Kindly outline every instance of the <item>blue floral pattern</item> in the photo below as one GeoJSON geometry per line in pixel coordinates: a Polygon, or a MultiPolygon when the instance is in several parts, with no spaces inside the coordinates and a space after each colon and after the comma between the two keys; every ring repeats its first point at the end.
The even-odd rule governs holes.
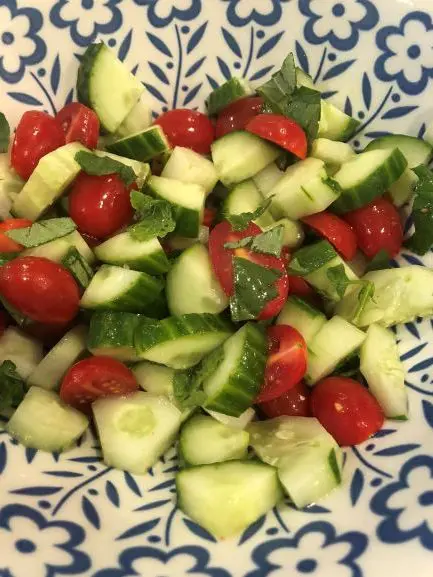
{"type": "Polygon", "coordinates": [[[195,19],[201,13],[201,8],[202,0],[189,0],[185,2],[181,0],[133,0],[137,5],[148,7],[148,18],[152,25],[156,27],[164,27],[170,25],[174,20],[187,21],[195,19]]]}
{"type": "Polygon", "coordinates": [[[277,23],[281,19],[282,13],[282,4],[290,0],[263,0],[259,3],[253,3],[249,0],[221,0],[228,3],[227,10],[227,19],[230,24],[237,27],[241,27],[251,23],[255,23],[261,26],[271,26],[277,23]]]}

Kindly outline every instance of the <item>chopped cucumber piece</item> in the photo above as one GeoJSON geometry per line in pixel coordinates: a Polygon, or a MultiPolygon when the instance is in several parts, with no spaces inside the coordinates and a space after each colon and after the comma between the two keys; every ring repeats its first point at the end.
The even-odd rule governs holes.
{"type": "Polygon", "coordinates": [[[246,458],[249,441],[249,433],[243,430],[232,428],[221,423],[210,416],[202,415],[196,415],[191,418],[182,428],[179,440],[179,448],[183,461],[189,466],[204,465],[226,461],[246,458]]]}
{"type": "Polygon", "coordinates": [[[37,387],[31,387],[6,426],[7,432],[27,447],[50,452],[61,452],[72,446],[88,427],[89,422],[86,416],[77,410],[63,403],[56,393],[37,387]]]}
{"type": "Polygon", "coordinates": [[[211,147],[212,159],[218,174],[219,178],[225,186],[230,186],[237,183],[252,177],[278,158],[281,149],[253,134],[243,131],[236,131],[228,134],[220,138],[213,142],[211,147]]]}
{"type": "Polygon", "coordinates": [[[178,505],[182,511],[218,538],[227,538],[239,533],[274,507],[281,498],[281,494],[276,469],[268,465],[252,461],[231,461],[228,462],[189,468],[181,471],[176,475],[176,485],[178,496],[178,505]]]}
{"type": "Polygon", "coordinates": [[[209,353],[216,348],[232,334],[232,326],[218,316],[209,314],[188,314],[177,317],[171,317],[158,321],[143,321],[138,325],[135,335],[135,345],[140,358],[159,363],[177,369],[187,369],[197,364],[209,353]]]}
{"type": "Polygon", "coordinates": [[[366,338],[360,350],[360,370],[366,380],[370,390],[381,406],[387,418],[407,419],[408,413],[408,397],[405,382],[405,373],[403,364],[400,358],[395,337],[392,331],[373,323],[368,329],[366,338]]]}
{"type": "Polygon", "coordinates": [[[366,146],[365,151],[378,150],[391,150],[397,148],[402,152],[406,159],[410,169],[414,168],[421,164],[428,164],[433,155],[433,146],[429,143],[419,138],[407,135],[399,134],[393,134],[380,137],[372,141],[366,146]]]}
{"type": "Polygon", "coordinates": [[[106,151],[99,150],[95,150],[94,154],[100,157],[107,157],[111,159],[121,163],[132,168],[136,176],[136,182],[139,189],[141,189],[144,184],[151,173],[149,164],[128,158],[124,156],[119,156],[119,155],[110,153],[106,151]]]}
{"type": "Polygon", "coordinates": [[[11,212],[13,197],[20,193],[25,183],[12,168],[10,165],[10,157],[9,153],[0,153],[0,219],[5,220],[11,217],[11,212]]]}
{"type": "Polygon", "coordinates": [[[245,429],[250,422],[255,418],[256,414],[253,408],[251,407],[245,411],[238,417],[229,416],[229,415],[208,409],[205,408],[205,411],[215,419],[221,423],[229,427],[239,429],[245,429]]]}
{"type": "MultiPolygon", "coordinates": [[[[236,215],[248,212],[254,212],[263,202],[263,197],[255,185],[253,180],[249,179],[238,184],[231,190],[222,205],[222,212],[224,217],[232,215],[236,215]]],[[[269,210],[266,210],[259,218],[253,221],[256,224],[263,229],[273,224],[274,220],[269,210]]]]}
{"type": "Polygon", "coordinates": [[[193,238],[197,238],[203,219],[204,207],[206,196],[205,190],[202,186],[161,177],[151,176],[146,185],[145,192],[156,198],[158,198],[168,201],[171,205],[174,212],[176,223],[175,234],[182,236],[193,238]]]}
{"type": "Polygon", "coordinates": [[[264,228],[265,231],[270,230],[279,226],[283,226],[283,246],[287,246],[289,248],[298,248],[302,243],[305,237],[303,228],[300,222],[291,220],[287,218],[283,218],[276,221],[272,224],[264,228]]]}
{"type": "Polygon", "coordinates": [[[107,465],[138,475],[143,475],[152,467],[173,442],[181,424],[181,412],[165,397],[143,392],[138,392],[126,397],[109,397],[97,400],[92,406],[96,426],[101,444],[104,461],[107,465]]]}
{"type": "Polygon", "coordinates": [[[251,406],[258,393],[263,380],[267,356],[267,342],[264,332],[257,326],[251,323],[247,323],[226,341],[221,348],[204,360],[202,368],[203,374],[212,373],[203,382],[203,388],[207,398],[204,404],[205,408],[217,411],[231,416],[238,417],[251,406]],[[222,358],[215,369],[217,358],[222,358]]]}
{"type": "Polygon", "coordinates": [[[355,152],[349,144],[342,142],[335,141],[324,138],[318,138],[313,141],[311,148],[311,156],[321,160],[327,165],[333,167],[339,167],[344,163],[356,156],[355,152]]]}
{"type": "Polygon", "coordinates": [[[137,161],[144,162],[148,161],[170,150],[170,145],[163,131],[159,125],[154,125],[142,131],[130,135],[107,145],[106,147],[108,151],[137,161]]]}
{"type": "Polygon", "coordinates": [[[296,329],[303,337],[308,345],[327,321],[326,316],[317,309],[297,296],[289,296],[285,305],[277,319],[276,324],[281,324],[288,325],[296,329]]]}
{"type": "Polygon", "coordinates": [[[140,241],[135,239],[128,230],[110,238],[95,248],[95,254],[98,259],[104,263],[121,266],[125,266],[133,270],[145,272],[152,275],[159,275],[168,271],[170,267],[168,259],[158,239],[156,238],[146,241],[140,241]]]}
{"type": "Polygon", "coordinates": [[[208,113],[210,116],[218,114],[222,110],[235,101],[253,94],[254,91],[247,81],[243,78],[237,77],[232,77],[220,86],[213,90],[209,96],[208,103],[207,102],[208,113]]]}
{"type": "Polygon", "coordinates": [[[43,357],[43,351],[42,344],[37,340],[33,338],[13,327],[8,327],[0,338],[0,364],[5,361],[9,360],[16,365],[16,369],[21,378],[26,380],[41,361],[43,357]]]}
{"type": "Polygon", "coordinates": [[[357,209],[369,203],[382,194],[401,177],[407,165],[406,157],[396,148],[391,150],[373,150],[359,154],[354,159],[344,163],[338,172],[334,175],[334,179],[342,189],[342,193],[334,203],[332,207],[337,213],[343,213],[357,209]]]}
{"type": "Polygon", "coordinates": [[[177,180],[186,183],[196,184],[202,186],[208,195],[213,190],[218,180],[218,176],[215,168],[212,162],[203,156],[188,148],[177,146],[173,150],[161,174],[162,177],[177,180]]]}
{"type": "Polygon", "coordinates": [[[109,356],[125,362],[133,362],[138,360],[134,344],[134,332],[140,321],[140,315],[128,312],[110,311],[101,311],[93,314],[90,321],[89,331],[87,339],[87,347],[94,356],[109,356]]]}
{"type": "Polygon", "coordinates": [[[104,43],[89,45],[82,58],[78,72],[77,81],[77,93],[79,101],[93,109],[99,117],[102,126],[108,133],[115,133],[136,105],[144,90],[142,83],[137,79],[104,43]]]}
{"type": "Polygon", "coordinates": [[[71,247],[75,247],[75,248],[87,262],[90,265],[94,263],[95,259],[94,254],[82,236],[75,229],[75,231],[63,237],[54,240],[34,248],[25,249],[21,254],[23,256],[30,256],[46,258],[55,262],[60,263],[67,254],[71,247]]]}
{"type": "Polygon", "coordinates": [[[206,313],[217,314],[223,311],[228,305],[229,301],[214,273],[207,248],[200,243],[196,243],[181,254],[175,262],[168,274],[166,291],[168,304],[171,314],[178,315],[193,313],[206,313]],[[192,286],[194,293],[192,298],[191,292],[192,286]]]}
{"type": "Polygon", "coordinates": [[[152,113],[151,108],[147,101],[142,97],[134,106],[122,122],[116,132],[116,136],[122,138],[146,129],[152,124],[152,113]]]}
{"type": "Polygon", "coordinates": [[[87,329],[83,326],[76,326],[64,335],[61,339],[47,354],[36,367],[29,376],[27,382],[28,386],[38,386],[48,390],[53,390],[57,389],[63,377],[71,366],[75,363],[86,350],[86,343],[87,329]]]}
{"type": "Polygon", "coordinates": [[[258,189],[264,198],[270,196],[270,192],[284,175],[283,171],[279,169],[275,163],[271,163],[259,172],[253,176],[253,180],[258,189]]]}
{"type": "Polygon", "coordinates": [[[402,206],[412,198],[415,186],[418,181],[418,177],[412,169],[406,168],[402,175],[389,187],[388,191],[390,195],[395,206],[400,207],[402,206]]]}
{"type": "Polygon", "coordinates": [[[209,240],[209,227],[204,226],[200,226],[198,236],[197,238],[191,238],[169,235],[166,237],[166,241],[171,250],[176,251],[182,251],[191,247],[196,243],[200,243],[203,245],[207,245],[209,240]]]}
{"type": "Polygon", "coordinates": [[[321,102],[321,115],[319,125],[318,136],[324,138],[331,140],[346,142],[352,137],[360,125],[359,121],[352,117],[347,115],[332,104],[322,99],[321,102]]]}

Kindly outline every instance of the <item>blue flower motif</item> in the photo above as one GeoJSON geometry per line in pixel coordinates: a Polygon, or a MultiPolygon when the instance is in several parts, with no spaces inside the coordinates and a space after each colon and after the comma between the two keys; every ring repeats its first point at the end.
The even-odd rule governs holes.
{"type": "Polygon", "coordinates": [[[173,20],[190,21],[195,19],[200,14],[202,6],[202,0],[189,0],[189,4],[183,0],[133,0],[138,5],[148,7],[148,18],[151,24],[156,27],[164,27],[169,25],[173,20]]]}
{"type": "Polygon", "coordinates": [[[299,0],[299,8],[302,14],[309,17],[304,29],[305,39],[310,43],[316,45],[328,42],[337,50],[351,50],[357,45],[361,31],[372,30],[379,20],[378,10],[370,0],[341,0],[337,2],[318,0],[299,0]]]}
{"type": "Polygon", "coordinates": [[[375,63],[375,73],[378,78],[386,82],[395,80],[402,91],[411,95],[416,95],[422,92],[427,86],[429,79],[433,78],[433,24],[431,16],[426,12],[409,12],[401,21],[400,26],[387,26],[378,31],[376,41],[382,53],[375,63]]]}
{"type": "Polygon", "coordinates": [[[227,20],[234,26],[241,27],[253,22],[257,23],[261,26],[271,26],[275,24],[281,19],[282,13],[282,9],[281,4],[290,0],[260,0],[260,10],[257,9],[259,2],[252,3],[251,0],[222,0],[229,3],[227,10],[227,20]],[[255,4],[252,9],[251,4],[255,4]]]}
{"type": "Polygon", "coordinates": [[[46,56],[46,47],[45,43],[38,34],[43,24],[42,16],[38,9],[28,7],[18,8],[15,0],[0,0],[0,78],[9,83],[15,83],[20,81],[24,75],[26,66],[37,64],[46,56]]]}
{"type": "Polygon", "coordinates": [[[377,527],[377,535],[384,543],[400,543],[415,539],[419,539],[425,548],[433,550],[433,526],[430,520],[433,503],[433,458],[426,455],[419,455],[409,460],[402,466],[399,476],[399,480],[385,486],[376,493],[371,502],[371,508],[374,513],[385,518],[377,527]]]}
{"type": "Polygon", "coordinates": [[[59,0],[50,11],[50,18],[53,25],[59,28],[70,28],[70,34],[73,41],[78,45],[84,47],[90,43],[94,42],[99,34],[109,34],[118,30],[121,26],[123,21],[121,12],[117,6],[122,0],[59,0]]]}
{"type": "Polygon", "coordinates": [[[232,577],[225,569],[209,566],[210,556],[207,550],[198,546],[185,546],[174,549],[169,552],[162,551],[153,547],[145,546],[131,548],[123,551],[119,557],[119,568],[108,568],[97,572],[93,577],[130,577],[130,575],[164,575],[164,577],[178,577],[181,575],[194,575],[214,577],[232,577]]]}
{"type": "Polygon", "coordinates": [[[22,504],[9,504],[0,510],[0,551],[8,554],[3,554],[0,559],[0,573],[9,573],[16,577],[39,576],[63,574],[77,574],[88,570],[91,565],[88,555],[79,550],[78,546],[83,543],[85,536],[84,530],[78,525],[72,522],[60,521],[48,522],[40,512],[22,504]]]}
{"type": "Polygon", "coordinates": [[[364,552],[367,546],[368,540],[365,534],[358,532],[348,532],[337,536],[335,529],[329,522],[313,522],[304,526],[291,538],[283,538],[270,540],[258,546],[253,552],[252,556],[257,568],[250,572],[244,577],[265,577],[273,575],[275,570],[284,569],[282,574],[290,576],[312,574],[318,575],[331,574],[336,577],[342,575],[353,577],[362,577],[362,572],[356,561],[364,552]]]}

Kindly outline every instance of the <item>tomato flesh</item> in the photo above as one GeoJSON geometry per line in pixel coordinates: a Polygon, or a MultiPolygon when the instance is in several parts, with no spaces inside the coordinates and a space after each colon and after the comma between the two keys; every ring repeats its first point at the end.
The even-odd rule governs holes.
{"type": "Polygon", "coordinates": [[[27,219],[7,219],[0,223],[0,253],[10,253],[22,251],[24,247],[10,238],[5,234],[8,231],[16,229],[24,228],[28,227],[32,225],[32,221],[27,219]]]}
{"type": "Polygon", "coordinates": [[[370,392],[358,382],[348,377],[327,377],[314,386],[310,399],[312,413],[341,446],[352,446],[363,442],[380,430],[384,422],[384,414],[379,404],[370,392]]]}
{"type": "Polygon", "coordinates": [[[352,260],[355,256],[357,248],[357,238],[351,226],[342,219],[332,213],[324,211],[320,213],[314,214],[303,218],[302,221],[324,238],[329,241],[345,260],[352,260]]]}
{"type": "Polygon", "coordinates": [[[97,239],[103,239],[112,235],[117,231],[131,222],[133,215],[133,211],[130,201],[130,189],[124,183],[117,174],[113,174],[102,176],[93,176],[81,173],[75,181],[69,196],[69,212],[71,217],[77,225],[79,231],[97,239]]]}
{"type": "Polygon", "coordinates": [[[80,296],[78,287],[72,275],[64,268],[58,264],[45,258],[28,256],[17,258],[0,267],[0,293],[13,308],[32,320],[43,323],[67,323],[75,317],[78,311],[80,296]]]}
{"type": "Polygon", "coordinates": [[[73,102],[68,104],[57,113],[56,118],[60,124],[65,134],[66,143],[75,142],[79,142],[88,148],[93,149],[97,147],[100,126],[99,119],[95,112],[81,103],[73,102]]]}
{"type": "Polygon", "coordinates": [[[307,349],[305,341],[300,333],[292,327],[287,325],[276,325],[268,328],[267,332],[269,349],[263,385],[255,402],[259,404],[270,401],[279,397],[300,382],[304,376],[307,368],[307,349]]]}
{"type": "Polygon", "coordinates": [[[258,114],[251,119],[245,126],[245,130],[271,142],[290,152],[299,158],[306,159],[308,144],[306,134],[300,125],[292,119],[281,115],[273,114],[258,114]]]}
{"type": "Polygon", "coordinates": [[[354,211],[344,214],[344,218],[352,227],[356,236],[358,245],[364,254],[369,258],[373,258],[379,251],[383,250],[387,252],[391,258],[397,255],[401,248],[403,241],[403,229],[398,211],[392,203],[384,197],[381,197],[376,199],[371,203],[354,211]]]}
{"type": "Polygon", "coordinates": [[[172,147],[179,146],[189,148],[201,154],[208,154],[210,151],[210,147],[215,137],[215,131],[212,123],[207,116],[200,112],[187,109],[174,109],[163,114],[156,119],[155,124],[160,125],[172,147]]]}
{"type": "Polygon", "coordinates": [[[243,130],[250,120],[255,116],[261,112],[264,101],[262,97],[256,97],[246,97],[235,101],[229,105],[219,113],[215,127],[215,135],[217,139],[228,133],[239,130],[243,130]]]}
{"type": "Polygon", "coordinates": [[[28,180],[39,161],[42,157],[65,144],[65,135],[58,120],[46,113],[37,111],[27,111],[23,115],[16,129],[11,151],[11,165],[15,170],[24,180],[28,180]]]}
{"type": "Polygon", "coordinates": [[[259,407],[268,418],[275,418],[283,415],[288,416],[300,416],[307,417],[311,416],[309,397],[310,397],[310,388],[306,385],[304,381],[300,381],[292,387],[284,392],[281,396],[266,402],[260,403],[259,407]]]}
{"type": "Polygon", "coordinates": [[[132,371],[119,361],[110,357],[98,357],[94,356],[80,361],[71,367],[63,379],[60,390],[60,397],[66,403],[87,414],[91,414],[91,404],[100,397],[128,395],[138,390],[138,383],[132,371]]]}

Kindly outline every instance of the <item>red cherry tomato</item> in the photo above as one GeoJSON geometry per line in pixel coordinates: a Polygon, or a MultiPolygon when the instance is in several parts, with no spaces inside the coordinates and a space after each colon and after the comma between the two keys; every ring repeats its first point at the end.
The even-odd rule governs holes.
{"type": "Polygon", "coordinates": [[[95,112],[81,103],[75,102],[68,104],[58,112],[56,118],[60,124],[65,134],[66,143],[75,142],[79,142],[88,148],[93,149],[97,147],[100,126],[99,119],[95,112]]]}
{"type": "Polygon", "coordinates": [[[10,305],[32,320],[43,323],[66,323],[73,319],[78,311],[80,297],[78,287],[72,275],[64,268],[58,264],[45,258],[27,256],[17,258],[0,267],[0,293],[10,305]]]}
{"type": "Polygon", "coordinates": [[[60,390],[60,397],[66,403],[85,413],[91,413],[91,404],[99,398],[109,396],[117,396],[130,394],[138,390],[138,383],[132,371],[119,361],[110,357],[98,357],[94,356],[80,361],[71,367],[63,379],[60,390]]]}
{"type": "Polygon", "coordinates": [[[218,212],[214,209],[209,208],[205,208],[204,212],[203,225],[209,228],[211,228],[215,220],[217,213],[218,212]]]}
{"type": "Polygon", "coordinates": [[[316,294],[314,290],[302,277],[294,275],[289,275],[289,295],[293,295],[298,296],[301,298],[315,298],[316,294]]]}
{"type": "Polygon", "coordinates": [[[299,124],[292,119],[281,115],[273,114],[258,114],[251,119],[245,126],[245,130],[272,142],[290,152],[299,158],[306,159],[308,144],[306,134],[299,124]]]}
{"type": "Polygon", "coordinates": [[[349,446],[361,443],[380,430],[384,422],[384,414],[379,404],[370,392],[358,382],[352,379],[344,377],[328,377],[317,383],[312,392],[310,399],[312,413],[341,446],[349,446]]]}
{"type": "Polygon", "coordinates": [[[213,125],[207,116],[200,112],[187,109],[174,109],[163,114],[155,120],[155,124],[160,125],[172,146],[180,146],[189,148],[201,154],[208,154],[210,151],[210,147],[215,137],[215,133],[213,125]]]}
{"type": "Polygon", "coordinates": [[[28,227],[32,225],[32,221],[27,219],[8,219],[0,223],[0,253],[18,252],[25,248],[20,244],[9,238],[5,233],[5,232],[16,229],[28,227]]]}
{"type": "Polygon", "coordinates": [[[306,385],[304,381],[301,381],[286,391],[280,396],[272,400],[260,404],[259,406],[266,416],[270,418],[278,417],[283,415],[290,416],[302,416],[307,417],[311,416],[310,405],[309,400],[311,389],[306,385]]]}
{"type": "Polygon", "coordinates": [[[130,201],[130,192],[118,175],[114,174],[103,176],[93,176],[81,173],[73,185],[69,198],[69,212],[71,217],[77,225],[80,231],[98,239],[103,239],[110,236],[124,226],[129,224],[133,215],[133,211],[130,201]]]}
{"type": "Polygon", "coordinates": [[[228,133],[239,130],[243,130],[249,121],[255,116],[261,112],[264,101],[262,97],[246,97],[235,101],[229,105],[219,113],[216,123],[215,130],[215,135],[217,139],[228,133]]]}
{"type": "Polygon", "coordinates": [[[269,268],[275,269],[281,272],[281,276],[276,282],[275,286],[279,295],[266,305],[258,317],[259,321],[275,316],[282,308],[287,298],[288,290],[288,277],[283,258],[278,258],[274,256],[256,253],[251,251],[246,248],[228,249],[223,246],[227,243],[237,241],[248,236],[258,236],[262,231],[256,224],[252,223],[243,231],[234,231],[231,226],[227,221],[223,221],[214,227],[210,233],[209,242],[209,251],[213,268],[216,275],[219,280],[224,291],[228,296],[232,295],[234,290],[233,281],[233,256],[247,259],[259,265],[269,268]]]}
{"type": "Polygon", "coordinates": [[[345,260],[352,260],[355,256],[357,248],[357,238],[351,226],[341,218],[329,212],[324,211],[320,213],[314,214],[303,218],[302,221],[320,235],[330,242],[345,260]]]}
{"type": "Polygon", "coordinates": [[[270,401],[279,397],[288,390],[295,386],[304,377],[307,367],[307,347],[304,339],[300,333],[292,327],[287,325],[276,325],[268,328],[267,332],[269,347],[269,354],[266,366],[265,373],[264,383],[255,402],[262,403],[270,401]]]}
{"type": "Polygon", "coordinates": [[[345,214],[344,218],[352,227],[357,238],[357,243],[360,248],[368,258],[372,258],[381,250],[385,250],[391,258],[397,255],[401,248],[403,241],[403,230],[398,212],[394,205],[387,199],[381,197],[376,199],[371,203],[354,211],[345,214]]]}
{"type": "Polygon", "coordinates": [[[58,120],[46,113],[37,111],[27,111],[23,115],[16,129],[11,152],[11,165],[24,180],[28,179],[41,158],[56,149],[65,144],[65,135],[58,120]]]}

